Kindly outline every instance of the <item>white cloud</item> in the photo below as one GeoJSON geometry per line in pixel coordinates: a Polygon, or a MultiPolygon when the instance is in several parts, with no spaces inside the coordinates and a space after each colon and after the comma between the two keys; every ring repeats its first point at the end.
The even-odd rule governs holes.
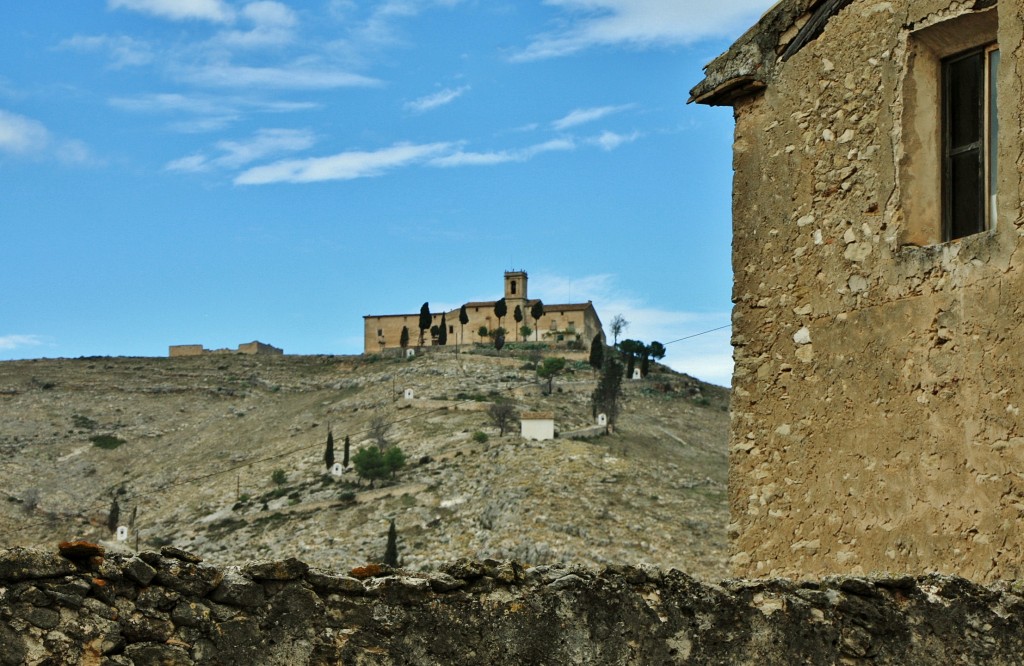
{"type": "Polygon", "coordinates": [[[305,183],[336,180],[345,180],[376,176],[393,169],[422,162],[439,153],[450,150],[452,144],[444,143],[425,144],[399,144],[375,151],[349,151],[326,157],[286,160],[252,168],[240,174],[235,180],[235,184],[252,185],[278,183],[305,183]]]}
{"type": "Polygon", "coordinates": [[[454,89],[448,88],[412,101],[405,104],[406,109],[417,113],[421,113],[449,104],[469,90],[470,86],[464,86],[454,89]]]}
{"type": "Polygon", "coordinates": [[[35,346],[43,345],[43,341],[40,336],[34,335],[24,335],[12,334],[10,335],[0,336],[0,350],[11,350],[22,347],[35,346]]]}
{"type": "Polygon", "coordinates": [[[126,36],[94,35],[95,36],[77,35],[61,42],[57,48],[83,52],[98,51],[106,51],[111,60],[110,67],[116,69],[132,66],[139,66],[149,64],[153,59],[152,49],[148,43],[126,36]]]}
{"type": "Polygon", "coordinates": [[[607,106],[579,109],[575,109],[565,116],[551,123],[553,128],[560,131],[576,126],[594,121],[619,112],[632,108],[633,105],[620,105],[616,106],[607,106]]]}
{"type": "Polygon", "coordinates": [[[560,20],[566,27],[556,31],[539,35],[522,51],[512,58],[516,61],[528,61],[569,55],[594,46],[623,45],[644,48],[663,45],[688,44],[707,37],[722,36],[748,25],[772,4],[769,0],[730,0],[726,2],[706,3],[678,0],[545,0],[546,4],[562,9],[564,13],[560,20]]]}
{"type": "Polygon", "coordinates": [[[629,134],[625,135],[620,134],[609,131],[605,131],[600,134],[587,140],[588,143],[595,145],[606,151],[611,151],[626,143],[631,143],[640,137],[640,133],[635,131],[629,134]]]}
{"type": "Polygon", "coordinates": [[[209,160],[205,155],[199,154],[187,156],[172,161],[165,165],[165,169],[169,171],[194,172],[199,172],[209,170],[209,160]]]}
{"type": "Polygon", "coordinates": [[[173,20],[183,20],[196,19],[217,22],[231,22],[234,18],[234,10],[222,0],[108,0],[108,8],[113,9],[127,9],[173,20]]]}
{"type": "Polygon", "coordinates": [[[0,108],[0,152],[7,152],[22,155],[40,154],[47,149],[51,140],[50,133],[42,123],[32,119],[5,111],[0,108]]]}
{"type": "Polygon", "coordinates": [[[56,137],[39,121],[5,111],[0,108],[0,153],[8,153],[24,157],[45,157],[54,158],[66,164],[84,164],[97,163],[84,142],[73,139],[63,139],[56,137]]]}
{"type": "Polygon", "coordinates": [[[530,277],[531,294],[542,295],[546,303],[579,302],[592,301],[602,319],[609,343],[613,340],[608,326],[615,315],[621,314],[630,324],[619,339],[637,339],[648,343],[657,340],[667,345],[667,356],[662,362],[675,370],[723,386],[730,386],[733,364],[729,329],[711,330],[730,324],[731,318],[728,312],[705,313],[667,310],[652,306],[639,297],[617,286],[617,277],[608,273],[573,278],[537,272],[530,277]]]}
{"type": "Polygon", "coordinates": [[[294,40],[294,29],[298,22],[296,15],[287,5],[269,0],[260,0],[246,5],[241,12],[242,17],[253,24],[252,28],[246,31],[240,30],[225,31],[217,36],[216,41],[224,45],[243,48],[253,48],[269,46],[277,46],[289,43],[294,40]]]}
{"type": "Polygon", "coordinates": [[[281,67],[254,67],[225,64],[217,64],[209,66],[182,71],[180,77],[186,81],[199,85],[214,87],[237,88],[306,89],[329,89],[345,87],[371,87],[381,85],[379,80],[338,70],[312,68],[300,65],[281,67]]]}
{"type": "Polygon", "coordinates": [[[457,151],[451,154],[431,159],[430,164],[437,167],[477,166],[486,166],[512,162],[525,162],[542,153],[556,151],[566,151],[575,149],[575,145],[570,139],[556,139],[531,146],[524,149],[487,152],[471,152],[457,151]]]}
{"type": "Polygon", "coordinates": [[[312,132],[305,130],[281,129],[262,129],[249,139],[236,141],[223,140],[216,143],[215,147],[220,154],[214,158],[199,154],[187,156],[168,163],[164,168],[173,171],[196,172],[207,171],[213,168],[235,169],[265,158],[283,153],[296,152],[310,148],[316,142],[312,132]]]}

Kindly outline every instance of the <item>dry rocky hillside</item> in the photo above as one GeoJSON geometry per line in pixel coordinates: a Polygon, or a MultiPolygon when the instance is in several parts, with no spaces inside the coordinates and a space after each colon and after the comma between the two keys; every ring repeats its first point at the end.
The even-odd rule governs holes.
{"type": "Polygon", "coordinates": [[[582,356],[571,357],[552,394],[545,396],[527,357],[444,351],[403,359],[388,357],[210,355],[187,358],[92,358],[0,362],[0,466],[4,481],[0,506],[0,546],[53,546],[74,536],[97,541],[116,551],[174,545],[220,564],[294,556],[321,568],[340,570],[382,558],[389,521],[395,519],[403,567],[428,571],[457,558],[513,558],[528,564],[648,563],[677,568],[703,579],[725,577],[728,391],[658,367],[646,380],[624,382],[624,403],[615,435],[575,439],[570,432],[593,424],[589,398],[597,380],[582,356]],[[370,429],[374,419],[390,424],[386,439],[407,453],[408,463],[395,479],[372,487],[349,472],[335,479],[322,462],[329,423],[333,431],[339,461],[347,434],[353,451],[372,444],[370,429]],[[488,421],[488,402],[503,396],[512,399],[518,411],[554,411],[559,438],[545,442],[526,442],[515,431],[502,437],[488,421]],[[106,525],[115,496],[129,540],[118,544],[106,525]],[[275,470],[284,470],[284,483],[274,483],[275,470]]]}

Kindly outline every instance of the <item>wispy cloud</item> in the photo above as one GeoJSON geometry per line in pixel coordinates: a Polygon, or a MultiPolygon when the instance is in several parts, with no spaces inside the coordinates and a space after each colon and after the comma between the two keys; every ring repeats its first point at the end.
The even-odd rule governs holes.
{"type": "Polygon", "coordinates": [[[628,134],[620,134],[609,131],[604,131],[598,136],[587,139],[587,143],[600,147],[602,150],[609,151],[613,150],[624,144],[633,142],[641,136],[640,133],[635,131],[628,134]]]}
{"type": "Polygon", "coordinates": [[[108,54],[111,69],[121,69],[126,67],[147,65],[153,61],[154,57],[152,47],[146,42],[122,35],[77,35],[59,43],[57,48],[82,52],[104,51],[108,54]]]}
{"type": "Polygon", "coordinates": [[[245,5],[241,11],[241,17],[253,25],[249,30],[230,30],[222,32],[215,38],[216,42],[226,46],[250,49],[271,46],[280,46],[292,42],[295,36],[294,29],[299,22],[293,10],[283,3],[267,0],[262,0],[245,5]]]}
{"type": "Polygon", "coordinates": [[[683,2],[679,0],[545,0],[545,4],[559,8],[564,12],[559,21],[564,27],[536,36],[530,44],[511,58],[515,61],[526,61],[565,56],[596,46],[625,45],[639,48],[692,43],[704,38],[724,35],[750,23],[766,8],[766,0],[732,0],[728,2],[710,3],[683,2]]]}
{"type": "Polygon", "coordinates": [[[573,110],[565,116],[552,122],[552,127],[559,131],[598,120],[605,117],[630,109],[634,105],[628,105],[607,106],[578,109],[573,110]]]}
{"type": "Polygon", "coordinates": [[[26,158],[53,158],[66,164],[93,164],[98,162],[92,155],[84,142],[73,139],[61,139],[56,137],[39,121],[0,109],[0,154],[4,153],[26,158]]]}
{"type": "Polygon", "coordinates": [[[656,340],[666,344],[668,353],[663,362],[678,371],[724,386],[730,386],[733,363],[729,329],[713,330],[729,324],[731,320],[729,312],[702,312],[676,311],[657,307],[647,303],[645,299],[618,286],[618,277],[612,274],[599,274],[574,277],[538,272],[530,276],[531,294],[542,294],[546,303],[592,301],[605,325],[609,343],[612,338],[607,327],[613,317],[620,314],[630,323],[620,339],[631,338],[649,343],[656,340]]]}
{"type": "Polygon", "coordinates": [[[184,133],[199,133],[221,130],[235,122],[248,112],[267,113],[287,113],[320,108],[318,103],[275,100],[229,95],[184,95],[177,93],[159,93],[127,97],[117,97],[109,99],[107,104],[125,111],[140,113],[191,114],[197,117],[173,122],[168,125],[171,130],[184,133]]]}
{"type": "Polygon", "coordinates": [[[50,142],[50,133],[43,124],[36,120],[5,111],[0,109],[0,151],[20,155],[29,155],[42,153],[48,146],[50,142]]]}
{"type": "Polygon", "coordinates": [[[245,140],[227,140],[216,142],[215,149],[220,153],[214,157],[200,154],[183,157],[166,165],[166,169],[173,171],[198,172],[215,168],[236,169],[274,155],[305,150],[313,146],[315,142],[315,136],[309,130],[277,129],[262,129],[253,136],[245,140]]]}
{"type": "Polygon", "coordinates": [[[458,88],[448,88],[406,103],[405,108],[410,111],[417,113],[421,113],[449,104],[461,96],[471,88],[468,86],[463,86],[458,88]]]}
{"type": "Polygon", "coordinates": [[[0,336],[0,350],[8,351],[24,347],[38,346],[43,344],[42,337],[35,335],[27,335],[12,334],[8,335],[0,336]]]}
{"type": "Polygon", "coordinates": [[[477,166],[486,166],[512,162],[526,162],[540,154],[555,151],[567,151],[575,149],[575,143],[568,139],[555,139],[546,142],[533,145],[523,149],[486,152],[471,152],[459,151],[432,159],[430,165],[438,167],[477,166]]]}
{"type": "Polygon", "coordinates": [[[195,19],[216,22],[231,22],[234,18],[234,10],[222,0],[108,0],[108,7],[112,9],[126,9],[172,20],[190,20],[195,19]]]}
{"type": "Polygon", "coordinates": [[[250,88],[306,90],[329,89],[348,87],[373,87],[382,84],[379,80],[345,71],[327,68],[310,67],[304,64],[296,64],[280,67],[258,67],[234,65],[227,63],[219,63],[205,66],[180,70],[178,77],[184,81],[200,86],[227,88],[250,88]]]}
{"type": "Polygon", "coordinates": [[[270,164],[251,168],[238,175],[233,182],[243,185],[258,185],[276,183],[306,183],[336,180],[347,180],[380,175],[390,170],[422,162],[437,154],[451,150],[451,143],[431,143],[427,144],[400,144],[374,151],[350,151],[324,157],[284,160],[270,164]]]}

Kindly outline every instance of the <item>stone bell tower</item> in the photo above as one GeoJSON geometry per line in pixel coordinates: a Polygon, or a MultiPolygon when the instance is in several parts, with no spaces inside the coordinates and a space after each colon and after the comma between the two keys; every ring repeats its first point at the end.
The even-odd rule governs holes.
{"type": "Polygon", "coordinates": [[[504,275],[504,297],[512,309],[512,301],[527,301],[527,283],[528,277],[526,271],[506,271],[504,275]]]}

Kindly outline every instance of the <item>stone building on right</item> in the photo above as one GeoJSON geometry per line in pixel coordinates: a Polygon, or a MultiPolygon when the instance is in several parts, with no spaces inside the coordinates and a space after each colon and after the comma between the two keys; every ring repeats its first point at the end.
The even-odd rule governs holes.
{"type": "Polygon", "coordinates": [[[709,64],[690,101],[733,107],[735,116],[733,377],[730,488],[735,573],[745,576],[941,571],[983,581],[1024,575],[1024,218],[1020,201],[1024,184],[1024,107],[1022,103],[1024,2],[1015,0],[782,0],[724,54],[709,64]]]}

